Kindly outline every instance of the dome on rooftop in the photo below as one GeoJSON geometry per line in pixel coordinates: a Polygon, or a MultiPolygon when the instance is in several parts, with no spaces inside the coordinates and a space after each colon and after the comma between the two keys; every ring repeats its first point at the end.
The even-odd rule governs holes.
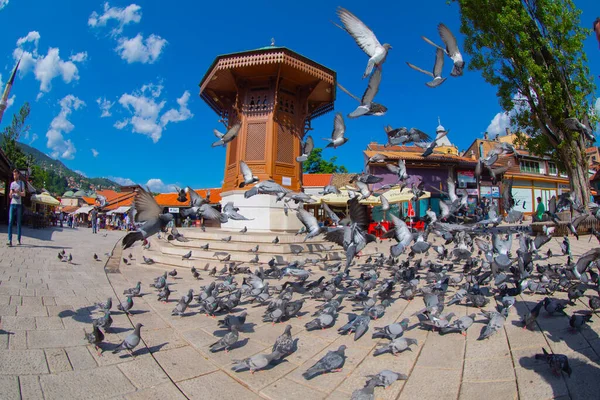
{"type": "Polygon", "coordinates": [[[85,197],[86,195],[85,191],[81,190],[76,191],[73,195],[75,197],[85,197]]]}
{"type": "Polygon", "coordinates": [[[74,196],[74,192],[70,190],[68,191],[66,191],[63,195],[63,197],[72,197],[74,196]]]}
{"type": "Polygon", "coordinates": [[[94,192],[88,195],[90,196],[87,197],[93,198],[94,198],[94,199],[98,197],[96,193],[94,192]]]}

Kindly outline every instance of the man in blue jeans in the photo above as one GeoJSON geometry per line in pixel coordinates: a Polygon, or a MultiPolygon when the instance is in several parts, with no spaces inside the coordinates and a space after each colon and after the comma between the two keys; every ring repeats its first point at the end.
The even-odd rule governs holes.
{"type": "Polygon", "coordinates": [[[92,226],[92,233],[95,234],[97,233],[97,224],[98,212],[96,207],[94,207],[90,213],[91,222],[92,226]]]}
{"type": "Polygon", "coordinates": [[[10,184],[10,192],[9,194],[11,199],[9,211],[8,241],[7,245],[12,247],[12,229],[13,221],[16,215],[17,227],[17,234],[18,244],[21,245],[21,232],[22,210],[22,199],[25,195],[25,183],[20,180],[20,173],[16,168],[13,172],[14,181],[10,184]]]}

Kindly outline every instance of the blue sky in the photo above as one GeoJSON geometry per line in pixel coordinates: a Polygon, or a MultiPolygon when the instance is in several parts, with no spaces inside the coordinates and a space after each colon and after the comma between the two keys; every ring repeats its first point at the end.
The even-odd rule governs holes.
{"type": "MultiPolygon", "coordinates": [[[[370,141],[385,142],[384,125],[416,127],[433,134],[439,117],[443,126],[450,130],[449,139],[462,150],[485,131],[503,131],[506,119],[497,114],[501,111],[493,87],[484,82],[479,73],[466,70],[462,78],[450,78],[438,89],[429,89],[424,85],[427,77],[406,67],[406,60],[427,70],[433,65],[434,49],[419,38],[422,34],[439,42],[436,27],[442,21],[454,32],[461,44],[458,7],[441,0],[414,2],[391,2],[373,8],[374,3],[353,0],[342,3],[323,1],[290,2],[286,1],[220,2],[178,1],[167,4],[163,1],[109,2],[95,1],[0,0],[0,22],[3,29],[3,39],[0,44],[2,82],[6,82],[17,57],[23,54],[22,67],[11,93],[13,104],[7,111],[2,123],[4,127],[25,100],[31,103],[31,134],[24,141],[90,177],[112,177],[123,183],[132,182],[147,184],[155,191],[168,191],[173,183],[195,187],[219,187],[223,176],[225,149],[211,148],[213,128],[222,128],[217,116],[198,96],[198,83],[217,55],[268,46],[271,39],[336,71],[340,83],[360,97],[367,82],[361,79],[368,58],[347,34],[333,25],[336,7],[342,4],[374,30],[380,41],[394,45],[384,66],[382,85],[377,100],[389,108],[386,116],[346,120],[348,143],[341,148],[325,150],[324,157],[334,156],[352,172],[362,169],[362,152],[370,141]]],[[[314,121],[312,134],[318,146],[323,146],[319,138],[330,136],[334,115],[330,113],[314,121]]],[[[600,73],[600,49],[591,34],[585,44],[591,72],[597,80],[600,73]]],[[[588,28],[600,11],[593,0],[575,1],[583,11],[582,22],[588,28]]],[[[346,114],[355,107],[354,101],[338,90],[336,109],[346,114]]],[[[447,58],[445,69],[447,75],[451,67],[447,58]]]]}

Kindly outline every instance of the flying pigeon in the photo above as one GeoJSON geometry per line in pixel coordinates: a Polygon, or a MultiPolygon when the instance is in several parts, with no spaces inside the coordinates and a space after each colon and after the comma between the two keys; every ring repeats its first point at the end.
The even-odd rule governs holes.
{"type": "Polygon", "coordinates": [[[346,143],[349,140],[344,136],[345,130],[345,125],[344,120],[342,115],[339,111],[334,118],[334,128],[332,132],[331,139],[327,138],[322,139],[331,142],[325,147],[331,147],[336,148],[346,143]]]}
{"type": "Polygon", "coordinates": [[[251,170],[248,166],[243,160],[240,160],[240,169],[242,173],[244,181],[239,184],[239,187],[242,188],[247,185],[249,185],[258,182],[259,180],[255,175],[254,177],[251,170]]]}
{"type": "Polygon", "coordinates": [[[379,89],[381,81],[382,73],[380,69],[377,69],[371,76],[369,80],[368,85],[363,95],[362,99],[360,99],[349,91],[338,82],[338,87],[348,95],[359,102],[359,106],[347,116],[350,118],[357,118],[361,116],[373,115],[376,116],[382,116],[386,114],[388,108],[383,105],[373,101],[379,89]]]}
{"type": "Polygon", "coordinates": [[[129,248],[137,241],[141,241],[157,233],[166,227],[168,223],[173,220],[173,215],[169,213],[162,214],[162,207],[159,206],[150,192],[141,188],[136,194],[134,201],[134,207],[137,211],[134,218],[135,222],[145,222],[137,231],[128,233],[122,240],[123,249],[129,248]]]}
{"type": "Polygon", "coordinates": [[[308,135],[306,139],[302,144],[301,153],[301,155],[296,158],[297,163],[298,162],[303,162],[307,160],[311,153],[314,147],[314,144],[312,136],[308,135]]]}
{"type": "Polygon", "coordinates": [[[345,353],[346,345],[342,345],[335,351],[330,351],[314,365],[310,367],[307,371],[302,374],[305,379],[309,380],[316,376],[320,375],[324,373],[335,372],[341,371],[346,359],[345,353]]]}
{"type": "Polygon", "coordinates": [[[446,47],[444,48],[436,44],[427,38],[423,36],[422,37],[426,42],[445,52],[453,61],[455,63],[451,72],[451,76],[455,77],[462,76],[465,63],[459,50],[455,36],[452,33],[447,26],[442,23],[438,24],[438,32],[440,36],[446,47]]]}
{"type": "Polygon", "coordinates": [[[434,79],[431,81],[426,83],[427,87],[433,88],[437,87],[443,83],[448,78],[442,78],[442,71],[444,63],[444,52],[441,48],[437,48],[435,61],[432,73],[431,72],[424,70],[412,64],[407,62],[408,66],[413,69],[429,76],[434,79]]]}
{"type": "Polygon", "coordinates": [[[266,180],[260,182],[250,189],[245,192],[244,195],[245,198],[249,198],[255,195],[260,194],[269,194],[288,193],[291,191],[285,188],[278,184],[273,180],[266,180]]]}
{"type": "Polygon", "coordinates": [[[219,140],[218,140],[212,144],[212,147],[216,147],[221,145],[224,146],[228,143],[232,141],[238,134],[240,130],[241,126],[241,121],[235,124],[224,134],[215,129],[213,131],[215,135],[219,140]]]}
{"type": "Polygon", "coordinates": [[[364,78],[370,75],[374,67],[380,68],[380,66],[385,60],[388,50],[392,48],[392,46],[386,43],[381,45],[372,30],[367,27],[362,21],[349,11],[341,7],[338,7],[337,13],[343,25],[343,29],[347,31],[354,39],[360,48],[370,57],[365,71],[362,78],[364,78]]]}

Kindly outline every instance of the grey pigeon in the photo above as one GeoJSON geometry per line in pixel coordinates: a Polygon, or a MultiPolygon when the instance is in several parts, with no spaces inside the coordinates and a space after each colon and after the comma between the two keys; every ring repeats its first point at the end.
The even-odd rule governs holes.
{"type": "Polygon", "coordinates": [[[297,163],[298,162],[303,162],[307,160],[311,153],[314,147],[314,144],[312,136],[308,135],[304,143],[302,143],[301,154],[301,155],[296,158],[297,163]]]}
{"type": "Polygon", "coordinates": [[[589,322],[593,322],[591,320],[592,314],[583,315],[577,314],[573,314],[570,319],[569,324],[573,329],[577,330],[581,330],[584,325],[589,322]]]}
{"type": "Polygon", "coordinates": [[[291,335],[291,331],[292,325],[287,325],[283,334],[278,337],[273,345],[272,352],[276,352],[284,356],[291,354],[294,350],[294,340],[291,335]]]}
{"type": "Polygon", "coordinates": [[[415,339],[407,338],[397,338],[382,346],[374,351],[373,355],[376,356],[389,352],[395,356],[399,353],[407,350],[412,351],[410,347],[412,344],[417,345],[418,341],[415,339]]]}
{"type": "Polygon", "coordinates": [[[376,116],[382,116],[386,114],[388,108],[383,105],[373,101],[379,89],[380,83],[381,83],[382,73],[381,69],[376,69],[369,79],[368,85],[361,99],[360,99],[345,88],[338,82],[338,87],[347,94],[359,102],[359,106],[352,112],[348,114],[348,118],[357,118],[363,116],[367,116],[371,115],[376,116]]]}
{"type": "Polygon", "coordinates": [[[104,303],[97,303],[95,304],[98,308],[106,310],[110,310],[112,307],[112,297],[108,297],[106,302],[104,303]]]}
{"type": "Polygon", "coordinates": [[[563,371],[570,377],[572,373],[572,370],[569,365],[568,356],[561,354],[550,354],[543,347],[543,354],[536,354],[534,358],[545,360],[550,366],[552,371],[554,375],[560,376],[560,372],[563,371]]]}
{"type": "Polygon", "coordinates": [[[370,381],[368,381],[366,385],[363,388],[355,390],[351,395],[351,400],[374,400],[375,398],[374,393],[375,383],[370,381]]]}
{"type": "Polygon", "coordinates": [[[134,222],[145,222],[137,231],[128,233],[122,240],[122,245],[123,249],[129,248],[137,241],[141,241],[157,233],[162,229],[166,228],[167,224],[173,220],[173,215],[169,213],[162,214],[163,208],[159,206],[150,192],[140,188],[136,194],[133,205],[136,211],[134,218],[134,222]]]}
{"type": "Polygon", "coordinates": [[[141,292],[141,282],[138,281],[135,287],[124,290],[123,294],[126,295],[130,295],[135,297],[139,297],[141,292]]]}
{"type": "Polygon", "coordinates": [[[113,350],[113,353],[117,353],[122,350],[126,350],[132,355],[132,351],[140,342],[141,338],[141,334],[140,330],[143,325],[141,323],[137,323],[133,332],[126,337],[117,348],[113,350]]]}
{"type": "Polygon", "coordinates": [[[243,312],[236,316],[237,315],[227,315],[224,319],[217,321],[219,327],[223,327],[226,328],[231,329],[231,327],[235,326],[239,328],[244,325],[246,319],[247,313],[248,312],[244,311],[243,312]]]}
{"type": "Polygon", "coordinates": [[[532,329],[542,308],[544,305],[545,301],[543,300],[541,301],[540,301],[528,312],[526,314],[523,318],[524,328],[532,329]]]}
{"type": "Polygon", "coordinates": [[[341,146],[347,142],[348,140],[344,135],[346,129],[342,113],[337,112],[334,118],[334,128],[331,135],[331,138],[322,138],[328,142],[330,143],[325,147],[331,147],[336,148],[341,146]]]}
{"type": "Polygon", "coordinates": [[[339,328],[338,331],[341,334],[346,334],[350,332],[354,332],[354,339],[355,341],[361,338],[365,334],[368,329],[371,319],[367,312],[366,312],[361,315],[356,316],[350,321],[345,325],[339,328]]]}
{"type": "Polygon", "coordinates": [[[110,315],[110,310],[106,309],[105,312],[104,316],[93,320],[92,322],[93,326],[97,326],[100,328],[104,329],[105,333],[111,326],[113,321],[111,316],[110,315]]]}
{"type": "Polygon", "coordinates": [[[246,163],[242,160],[240,160],[240,169],[242,173],[244,181],[239,184],[239,187],[242,188],[247,185],[249,185],[257,182],[260,180],[255,176],[253,176],[252,172],[246,163]]]}
{"type": "Polygon", "coordinates": [[[466,336],[466,332],[473,324],[476,316],[475,314],[471,314],[466,316],[461,317],[441,329],[441,333],[444,334],[452,332],[460,332],[464,336],[466,336]]]}
{"type": "Polygon", "coordinates": [[[312,212],[309,212],[302,208],[298,208],[297,212],[297,216],[301,223],[305,226],[308,233],[305,237],[304,241],[320,234],[322,230],[318,223],[317,219],[312,212]]]}
{"type": "Polygon", "coordinates": [[[386,337],[392,340],[398,337],[401,337],[408,326],[409,320],[408,318],[404,318],[402,321],[388,325],[384,327],[374,327],[375,332],[373,335],[374,338],[386,337]]]}
{"type": "Polygon", "coordinates": [[[227,353],[232,346],[238,341],[239,337],[238,329],[235,325],[230,328],[232,329],[218,341],[210,345],[210,351],[214,353],[223,350],[227,353]]]}
{"type": "Polygon", "coordinates": [[[334,325],[336,320],[336,315],[333,313],[329,313],[323,312],[318,315],[315,319],[305,324],[307,331],[318,329],[322,330],[330,327],[334,325]]]}
{"type": "Polygon", "coordinates": [[[93,325],[93,330],[89,333],[85,333],[85,337],[89,344],[95,345],[94,346],[95,350],[98,351],[98,355],[101,356],[101,354],[100,349],[98,345],[104,340],[104,335],[97,325],[93,325]]]}
{"type": "Polygon", "coordinates": [[[337,13],[343,25],[341,28],[351,35],[361,49],[370,57],[365,71],[362,78],[364,78],[370,75],[374,67],[377,67],[376,71],[379,70],[380,65],[385,61],[388,50],[393,47],[386,43],[382,45],[378,40],[373,31],[351,12],[338,6],[337,13]]]}
{"type": "Polygon", "coordinates": [[[320,375],[324,373],[335,372],[341,371],[344,365],[346,357],[345,354],[346,345],[342,345],[335,351],[330,351],[317,362],[306,371],[302,374],[305,379],[309,380],[316,376],[320,375]]]}
{"type": "Polygon", "coordinates": [[[126,301],[121,303],[117,305],[117,309],[123,312],[128,315],[130,315],[130,311],[133,306],[133,302],[132,295],[127,294],[129,295],[126,295],[126,301]]]}
{"type": "Polygon", "coordinates": [[[482,340],[490,337],[502,329],[504,325],[506,318],[504,313],[507,312],[507,309],[503,309],[503,312],[496,312],[494,311],[490,313],[484,313],[489,319],[488,323],[485,328],[481,333],[478,340],[482,340]]]}
{"type": "Polygon", "coordinates": [[[374,383],[376,387],[377,386],[381,386],[386,388],[393,384],[396,380],[407,380],[408,376],[404,374],[399,373],[388,370],[383,370],[375,375],[368,375],[369,381],[374,383]]]}
{"type": "Polygon", "coordinates": [[[451,76],[455,77],[462,76],[465,63],[459,50],[455,36],[452,33],[442,22],[438,26],[438,32],[445,45],[445,48],[441,47],[425,37],[422,37],[425,41],[439,49],[443,51],[453,60],[454,64],[453,68],[451,72],[451,76]]]}
{"type": "Polygon", "coordinates": [[[169,297],[171,292],[168,285],[165,285],[163,289],[159,292],[158,296],[158,300],[163,302],[164,303],[168,302],[169,297]]]}
{"type": "Polygon", "coordinates": [[[279,359],[281,356],[281,354],[276,352],[269,354],[258,354],[243,360],[234,360],[235,365],[231,367],[234,372],[239,372],[248,368],[253,375],[255,371],[260,370],[268,366],[271,361],[279,359]]]}
{"type": "MultiPolygon", "coordinates": [[[[250,219],[245,217],[238,212],[239,208],[235,207],[233,203],[234,202],[228,202],[223,206],[222,213],[222,214],[228,218],[228,219],[237,220],[252,220],[250,219]]],[[[244,233],[246,232],[242,232],[240,233],[244,233]]]]}
{"type": "Polygon", "coordinates": [[[447,78],[442,78],[442,73],[444,62],[444,52],[441,48],[437,48],[436,52],[436,56],[434,66],[432,72],[424,70],[412,64],[407,62],[407,64],[410,68],[429,76],[434,79],[426,84],[428,87],[433,88],[437,87],[443,83],[447,78]]]}
{"type": "Polygon", "coordinates": [[[183,316],[187,308],[188,304],[186,300],[185,296],[182,296],[179,301],[175,308],[172,311],[171,315],[174,315],[183,316]]]}
{"type": "Polygon", "coordinates": [[[212,147],[216,147],[221,145],[224,146],[228,143],[232,141],[238,134],[242,124],[240,121],[235,124],[224,134],[215,129],[213,130],[214,134],[219,140],[218,140],[212,144],[212,147]]]}
{"type": "Polygon", "coordinates": [[[274,195],[280,193],[290,193],[290,190],[285,188],[272,180],[266,180],[260,182],[250,189],[245,192],[244,195],[245,198],[249,198],[255,195],[260,194],[265,194],[274,195]]]}

